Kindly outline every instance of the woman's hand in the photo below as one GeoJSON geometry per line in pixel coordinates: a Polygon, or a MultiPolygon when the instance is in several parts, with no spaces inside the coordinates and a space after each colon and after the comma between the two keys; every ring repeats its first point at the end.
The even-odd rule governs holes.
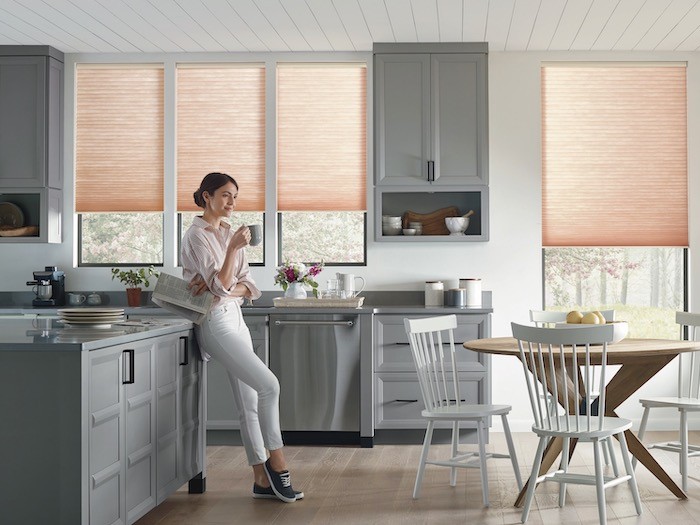
{"type": "Polygon", "coordinates": [[[239,227],[233,235],[229,244],[228,249],[234,251],[247,247],[250,243],[251,235],[250,230],[246,225],[239,227]]]}
{"type": "Polygon", "coordinates": [[[188,285],[188,288],[194,296],[199,295],[209,288],[203,278],[199,275],[195,275],[188,285]]]}

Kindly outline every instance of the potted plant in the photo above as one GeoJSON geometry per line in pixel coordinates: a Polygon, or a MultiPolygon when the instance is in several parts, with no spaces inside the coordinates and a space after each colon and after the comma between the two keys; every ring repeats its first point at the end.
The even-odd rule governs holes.
{"type": "Polygon", "coordinates": [[[141,294],[142,290],[140,285],[150,286],[150,276],[158,277],[160,273],[155,270],[153,264],[147,268],[143,268],[126,270],[121,270],[118,268],[112,268],[112,281],[116,278],[122,283],[126,285],[127,301],[128,306],[141,306],[141,294]]]}

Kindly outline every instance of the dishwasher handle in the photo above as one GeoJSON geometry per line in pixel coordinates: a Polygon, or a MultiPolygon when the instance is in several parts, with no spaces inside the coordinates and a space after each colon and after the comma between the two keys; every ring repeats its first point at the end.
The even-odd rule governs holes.
{"type": "Polygon", "coordinates": [[[354,326],[355,322],[351,320],[343,321],[297,321],[275,320],[275,326],[294,325],[319,326],[345,326],[350,327],[354,326]]]}

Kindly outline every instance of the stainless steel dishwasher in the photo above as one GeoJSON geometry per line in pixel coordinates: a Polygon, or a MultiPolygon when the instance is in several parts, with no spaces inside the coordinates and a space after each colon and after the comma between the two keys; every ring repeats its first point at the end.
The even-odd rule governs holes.
{"type": "Polygon", "coordinates": [[[360,335],[359,316],[351,314],[325,314],[274,314],[270,316],[269,366],[279,379],[281,388],[280,403],[280,421],[285,440],[288,444],[315,443],[359,443],[360,419],[360,335]]]}

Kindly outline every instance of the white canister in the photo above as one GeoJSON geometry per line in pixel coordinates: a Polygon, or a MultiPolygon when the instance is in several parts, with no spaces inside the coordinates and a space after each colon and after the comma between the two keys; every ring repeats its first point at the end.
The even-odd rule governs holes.
{"type": "Polygon", "coordinates": [[[444,302],[444,286],[442,281],[430,281],[425,283],[425,306],[443,306],[444,302]]]}
{"type": "Polygon", "coordinates": [[[465,278],[459,280],[459,287],[467,290],[466,306],[481,306],[482,302],[482,286],[481,279],[475,278],[465,278]]]}

